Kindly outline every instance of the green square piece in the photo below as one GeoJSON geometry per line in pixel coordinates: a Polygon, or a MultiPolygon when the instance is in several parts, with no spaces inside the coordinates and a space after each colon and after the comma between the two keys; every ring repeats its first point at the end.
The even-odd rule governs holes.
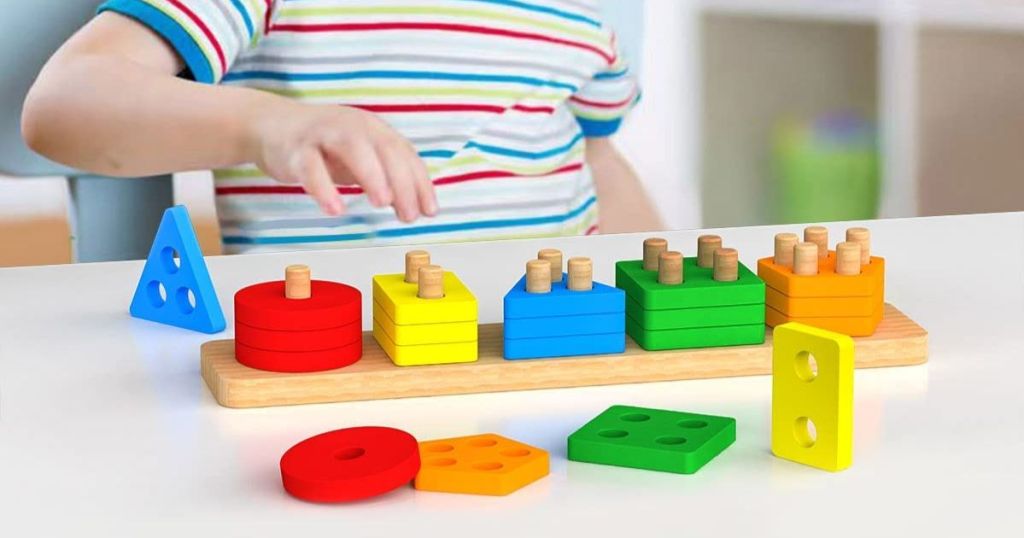
{"type": "Polygon", "coordinates": [[[736,439],[736,422],[733,418],[619,405],[615,404],[568,437],[568,459],[574,461],[692,475],[731,445],[736,439]]]}
{"type": "Polygon", "coordinates": [[[616,287],[624,290],[628,296],[638,303],[643,310],[659,310],[761,304],[765,303],[765,282],[740,262],[738,269],[738,280],[731,282],[718,282],[713,279],[713,269],[697,266],[697,258],[684,258],[684,283],[676,285],[660,284],[657,280],[657,271],[646,271],[641,260],[621,261],[616,263],[616,287]]]}
{"type": "Polygon", "coordinates": [[[626,298],[626,314],[646,330],[684,329],[758,324],[764,325],[766,312],[764,303],[757,304],[662,310],[645,310],[633,298],[626,298]]]}
{"type": "Polygon", "coordinates": [[[766,330],[764,323],[730,326],[659,330],[648,330],[641,327],[637,321],[627,315],[626,320],[626,333],[642,348],[649,351],[702,348],[763,344],[765,340],[766,330]]]}

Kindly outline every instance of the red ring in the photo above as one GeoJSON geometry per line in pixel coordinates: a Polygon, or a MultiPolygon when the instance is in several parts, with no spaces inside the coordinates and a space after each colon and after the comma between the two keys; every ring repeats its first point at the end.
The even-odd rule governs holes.
{"type": "Polygon", "coordinates": [[[291,447],[281,458],[280,465],[283,486],[288,493],[299,499],[316,502],[343,502],[369,498],[386,493],[411,482],[419,471],[420,463],[418,444],[413,436],[401,430],[383,427],[357,427],[327,432],[307,439],[291,447]]]}
{"type": "Polygon", "coordinates": [[[304,331],[283,331],[264,329],[250,326],[240,322],[235,321],[235,340],[248,347],[271,351],[300,352],[328,350],[344,346],[362,338],[362,324],[360,319],[342,326],[329,329],[304,331]]]}
{"type": "Polygon", "coordinates": [[[311,297],[307,299],[287,299],[284,293],[285,285],[283,281],[266,282],[249,286],[238,291],[234,296],[235,320],[251,327],[282,331],[301,330],[321,330],[335,328],[359,320],[361,316],[361,293],[356,288],[335,282],[312,280],[311,285],[311,297]]]}
{"type": "Polygon", "coordinates": [[[359,360],[362,354],[362,337],[352,343],[332,349],[300,352],[271,351],[247,346],[235,341],[235,357],[238,362],[248,367],[266,371],[287,373],[318,372],[336,369],[351,365],[359,360]]]}

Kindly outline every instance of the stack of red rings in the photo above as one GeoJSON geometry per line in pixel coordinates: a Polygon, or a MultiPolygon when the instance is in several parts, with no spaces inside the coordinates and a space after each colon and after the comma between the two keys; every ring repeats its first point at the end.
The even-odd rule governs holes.
{"type": "Polygon", "coordinates": [[[267,282],[247,287],[237,292],[234,299],[235,315],[235,355],[238,362],[249,367],[274,372],[313,372],[341,368],[357,362],[362,356],[362,318],[361,293],[355,288],[335,282],[311,280],[308,299],[291,299],[286,297],[286,285],[284,281],[267,282]]]}

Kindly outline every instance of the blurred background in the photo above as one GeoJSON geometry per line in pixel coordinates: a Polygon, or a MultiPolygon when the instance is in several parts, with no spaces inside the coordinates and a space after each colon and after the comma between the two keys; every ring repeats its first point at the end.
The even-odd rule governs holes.
{"type": "MultiPolygon", "coordinates": [[[[667,227],[672,229],[1024,210],[1024,2],[1009,0],[603,0],[604,5],[634,63],[638,64],[645,98],[616,139],[658,204],[667,227]]],[[[140,232],[136,221],[110,206],[123,202],[148,215],[155,211],[131,200],[136,197],[188,205],[206,254],[218,254],[220,247],[209,175],[202,171],[139,183],[130,196],[118,193],[125,182],[85,177],[26,155],[17,138],[18,96],[31,84],[31,75],[11,76],[35,68],[100,2],[88,0],[38,0],[32,9],[58,11],[64,25],[46,22],[29,29],[23,17],[13,33],[15,14],[4,13],[0,27],[0,145],[0,211],[0,266],[144,257],[153,231],[140,232]]]]}

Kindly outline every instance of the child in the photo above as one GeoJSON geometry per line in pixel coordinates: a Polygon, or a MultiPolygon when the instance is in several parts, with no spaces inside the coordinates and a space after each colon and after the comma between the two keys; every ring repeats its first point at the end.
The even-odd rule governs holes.
{"type": "Polygon", "coordinates": [[[601,204],[605,232],[656,229],[659,221],[634,174],[608,140],[638,97],[637,88],[592,0],[108,0],[97,15],[48,61],[26,101],[22,131],[31,148],[55,160],[94,173],[115,176],[142,176],[192,169],[214,169],[218,215],[227,252],[593,233],[597,228],[597,199],[601,204]]]}

